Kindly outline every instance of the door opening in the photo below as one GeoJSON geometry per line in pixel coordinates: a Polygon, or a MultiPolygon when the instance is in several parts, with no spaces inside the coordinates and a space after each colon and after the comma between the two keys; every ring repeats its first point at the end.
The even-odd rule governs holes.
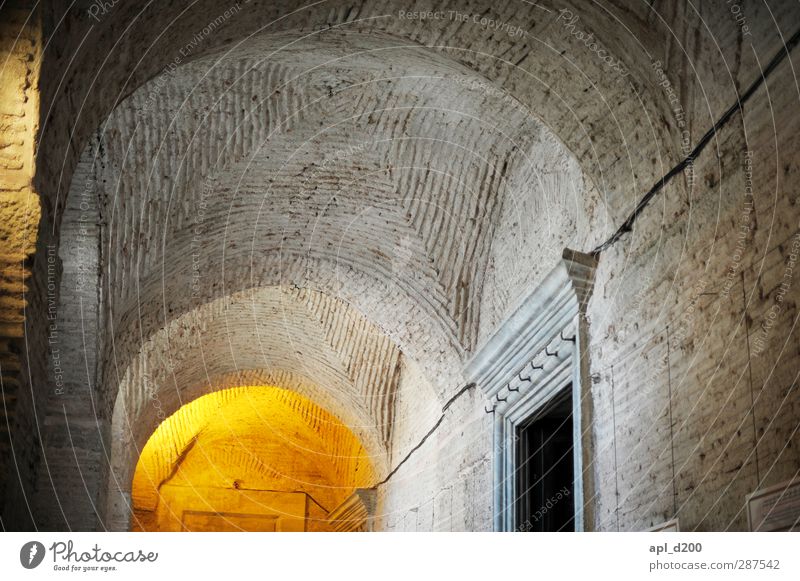
{"type": "Polygon", "coordinates": [[[570,384],[528,420],[517,427],[516,466],[516,492],[515,506],[517,530],[539,532],[562,532],[575,530],[575,520],[573,494],[574,482],[572,406],[572,386],[570,384]]]}

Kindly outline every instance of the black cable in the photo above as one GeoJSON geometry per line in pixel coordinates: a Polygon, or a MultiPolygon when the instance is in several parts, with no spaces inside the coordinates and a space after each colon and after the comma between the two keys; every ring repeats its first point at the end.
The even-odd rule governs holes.
{"type": "Polygon", "coordinates": [[[693,163],[705,147],[734,114],[742,109],[744,103],[765,83],[767,78],[800,41],[800,30],[797,30],[785,45],[771,60],[762,73],[737,100],[704,135],[689,155],[655,183],[641,199],[632,212],[618,229],[604,242],[595,248],[591,253],[595,257],[615,243],[625,234],[631,231],[635,221],[656,194],[660,192],[671,179],[682,172],[693,163]]]}
{"type": "Polygon", "coordinates": [[[442,409],[442,414],[435,424],[395,467],[384,479],[377,483],[373,487],[377,487],[387,483],[401,467],[427,440],[438,428],[444,419],[446,410],[462,395],[476,386],[476,383],[468,383],[449,399],[442,409]]]}

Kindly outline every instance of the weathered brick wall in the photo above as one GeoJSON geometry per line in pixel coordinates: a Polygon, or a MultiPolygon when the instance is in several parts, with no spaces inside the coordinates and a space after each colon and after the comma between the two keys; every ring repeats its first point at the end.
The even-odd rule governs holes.
{"type": "Polygon", "coordinates": [[[492,527],[492,465],[491,461],[493,417],[484,411],[484,401],[480,391],[474,387],[460,395],[445,412],[434,400],[425,398],[425,378],[409,376],[399,398],[413,397],[415,412],[400,417],[395,427],[397,442],[414,441],[413,445],[396,445],[393,460],[395,469],[386,482],[379,485],[376,530],[395,531],[490,531],[492,527]]]}
{"type": "Polygon", "coordinates": [[[94,147],[91,160],[77,168],[64,214],[60,245],[47,248],[47,258],[61,263],[61,288],[56,305],[48,312],[47,391],[46,421],[42,422],[43,446],[41,462],[37,474],[34,510],[38,527],[48,530],[62,530],[68,527],[79,530],[91,530],[104,525],[98,521],[96,507],[102,505],[102,498],[98,494],[106,480],[105,460],[110,449],[108,438],[110,423],[102,412],[96,373],[99,336],[99,304],[101,293],[98,285],[100,226],[95,166],[101,162],[94,147]]]}
{"type": "MultiPolygon", "coordinates": [[[[313,46],[299,47],[259,68],[252,63],[275,38],[254,40],[225,75],[198,57],[250,32],[295,4],[254,2],[212,35],[152,92],[140,88],[222,10],[202,1],[151,47],[175,6],[148,10],[124,33],[137,3],[121,2],[97,20],[75,13],[57,30],[43,91],[51,115],[42,138],[45,164],[38,173],[49,232],[71,235],[57,217],[82,153],[99,124],[110,160],[104,218],[116,228],[108,238],[104,330],[113,318],[120,359],[112,362],[108,336],[98,356],[104,392],[99,396],[106,419],[129,362],[141,360],[141,345],[226,291],[279,284],[309,286],[354,304],[414,362],[402,366],[387,452],[389,481],[379,485],[381,527],[391,530],[491,528],[491,423],[478,389],[469,390],[441,409],[463,385],[459,368],[518,298],[537,285],[565,244],[588,253],[620,225],[647,189],[684,157],[754,80],[794,31],[798,8],[789,1],[742,7],[742,21],[727,4],[643,3],[611,2],[608,10],[579,3],[521,9],[518,3],[459,2],[436,7],[465,15],[424,21],[399,15],[431,7],[425,2],[401,6],[389,2],[334,2],[328,9],[301,12],[267,32],[320,29],[375,15],[392,14],[359,26],[358,42],[339,30],[318,41],[329,52],[380,48],[399,39],[461,50],[407,52],[392,59],[366,58],[311,75],[297,89],[265,102],[259,98],[290,76],[296,64],[320,65],[313,46]],[[206,214],[206,273],[200,296],[191,296],[192,235],[200,187],[213,174],[217,205],[206,214]],[[365,91],[357,98],[337,97],[335,80],[364,81],[388,73],[429,78],[365,91]],[[429,145],[375,148],[336,158],[355,134],[358,142],[425,137],[429,145]],[[367,114],[315,141],[312,134],[347,112],[367,114]],[[583,40],[589,33],[624,66],[614,70],[583,40]],[[314,177],[302,190],[317,192],[301,210],[290,203],[303,175],[314,177]],[[488,14],[498,23],[520,26],[523,35],[473,22],[471,14],[488,14]],[[251,261],[255,234],[257,256],[276,257],[278,249],[291,249],[289,264],[251,261]],[[303,108],[268,144],[264,141],[285,112],[303,108]],[[426,108],[460,108],[478,121],[427,112],[426,108]],[[262,208],[264,183],[274,186],[258,230],[253,219],[262,208]],[[75,43],[89,27],[92,50],[75,54],[75,43]],[[291,152],[308,143],[284,168],[273,152],[291,152]],[[117,41],[115,66],[98,64],[117,41]],[[332,212],[321,202],[335,195],[341,205],[332,212]],[[326,94],[329,100],[315,111],[305,106],[326,94]],[[446,137],[478,156],[440,144],[446,137]],[[234,87],[232,72],[245,74],[247,81],[234,87]],[[209,137],[229,138],[232,152],[209,137]],[[130,65],[147,51],[149,57],[133,71],[130,65]],[[288,217],[292,235],[281,241],[288,217]],[[423,169],[403,174],[405,164],[423,169]],[[384,113],[392,105],[407,113],[384,113]],[[550,209],[538,197],[556,201],[550,209]]],[[[787,479],[797,472],[797,344],[794,257],[797,228],[797,88],[786,60],[725,124],[688,169],[671,180],[636,220],[633,231],[601,253],[595,293],[590,304],[597,518],[594,529],[644,529],[677,513],[683,529],[743,529],[745,493],[787,479]]],[[[47,279],[46,260],[37,260],[30,339],[42,349],[47,279]]],[[[330,360],[359,349],[344,341],[330,360]]],[[[217,354],[215,372],[228,372],[226,356],[217,354]]],[[[46,382],[44,357],[31,373],[46,382]]],[[[222,346],[227,336],[217,328],[207,335],[222,346]]],[[[41,234],[38,253],[46,257],[47,233],[41,234]]]]}
{"type": "Polygon", "coordinates": [[[30,495],[40,439],[37,418],[44,408],[38,390],[29,389],[26,353],[28,345],[43,346],[37,337],[25,338],[25,307],[44,306],[42,302],[30,302],[30,271],[33,260],[29,258],[36,248],[40,212],[39,199],[32,185],[35,168],[34,154],[39,125],[38,100],[39,69],[41,61],[41,35],[38,12],[32,10],[33,2],[5,2],[0,10],[0,151],[0,382],[2,406],[0,413],[0,519],[3,523],[0,529],[30,526],[30,495]]]}
{"type": "MultiPolygon", "coordinates": [[[[787,58],[737,114],[732,117],[693,165],[693,176],[686,172],[676,178],[636,223],[636,232],[602,256],[597,286],[591,306],[592,370],[598,381],[594,388],[597,455],[594,468],[598,478],[598,529],[636,531],[678,515],[685,530],[741,530],[746,528],[745,497],[751,491],[796,477],[798,466],[797,352],[796,307],[798,288],[793,279],[792,253],[797,251],[798,214],[793,184],[797,182],[796,116],[790,113],[798,97],[787,58]]],[[[744,88],[759,77],[754,56],[764,65],[782,46],[763,13],[748,12],[749,24],[757,30],[751,38],[735,31],[724,10],[709,19],[726,55],[735,55],[729,67],[738,87],[744,88]]],[[[713,98],[711,75],[680,93],[695,133],[702,133],[706,97],[713,98]]],[[[718,75],[725,62],[708,47],[709,38],[692,47],[693,63],[718,75]]],[[[674,86],[688,83],[670,70],[674,86]]]]}

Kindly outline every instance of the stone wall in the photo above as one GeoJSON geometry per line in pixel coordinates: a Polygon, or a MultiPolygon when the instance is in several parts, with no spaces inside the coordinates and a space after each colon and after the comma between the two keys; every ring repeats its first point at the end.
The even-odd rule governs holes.
{"type": "MultiPolygon", "coordinates": [[[[656,201],[639,216],[632,233],[601,254],[595,292],[590,307],[590,362],[593,379],[595,458],[590,469],[596,477],[596,522],[586,525],[599,530],[642,530],[677,516],[682,530],[746,530],[745,496],[752,491],[797,477],[798,455],[797,359],[798,355],[796,262],[800,248],[800,219],[793,184],[797,184],[796,104],[799,96],[788,57],[725,124],[692,165],[669,182],[656,201]]],[[[752,34],[744,34],[730,13],[717,9],[705,15],[719,49],[702,33],[692,42],[687,61],[702,73],[665,65],[670,85],[680,98],[675,114],[684,115],[692,137],[687,153],[735,99],[725,102],[719,86],[731,83],[742,92],[760,77],[759,69],[783,49],[769,17],[758,10],[747,14],[752,34]]],[[[471,490],[453,486],[455,461],[440,461],[437,475],[449,474],[438,486],[418,476],[412,480],[419,494],[409,491],[409,481],[399,484],[397,493],[384,495],[385,526],[390,530],[416,530],[424,506],[446,496],[451,506],[468,505],[488,523],[488,512],[471,490]]],[[[421,470],[442,452],[431,438],[400,471],[421,470]]],[[[451,442],[448,448],[459,461],[471,457],[488,463],[490,449],[463,451],[451,442]]],[[[458,519],[453,509],[426,528],[447,528],[458,519]]],[[[453,426],[443,423],[439,429],[457,431],[474,417],[472,408],[453,426]]],[[[674,47],[654,58],[675,61],[674,47]]],[[[474,479],[488,486],[487,467],[474,479]]],[[[469,426],[461,443],[473,442],[469,426]]],[[[679,38],[690,38],[689,31],[680,31],[679,38]]],[[[475,431],[486,435],[485,424],[475,431]]],[[[786,39],[796,31],[784,30],[786,39]]],[[[653,82],[665,83],[660,74],[653,82]]]]}
{"type": "MultiPolygon", "coordinates": [[[[158,35],[176,7],[147,8],[129,29],[137,4],[123,1],[95,19],[78,10],[61,22],[57,8],[44,17],[54,47],[44,61],[46,117],[36,181],[43,193],[44,227],[38,241],[28,339],[32,362],[30,385],[48,385],[46,353],[47,244],[70,239],[64,193],[77,182],[95,130],[107,160],[99,223],[115,227],[100,235],[110,253],[98,259],[105,302],[98,307],[102,344],[94,355],[100,369],[82,393],[84,410],[96,395],[106,421],[130,363],[141,360],[141,349],[182,317],[193,316],[231,291],[282,284],[312,289],[351,304],[402,353],[392,431],[383,433],[387,466],[378,483],[380,528],[387,530],[485,530],[491,528],[491,422],[478,388],[464,389],[461,368],[518,299],[533,290],[565,246],[590,253],[624,223],[646,192],[701,143],[706,144],[635,216],[631,229],[600,252],[596,286],[589,308],[592,387],[596,521],[586,525],[599,530],[641,530],[678,515],[683,530],[743,530],[746,493],[794,477],[798,470],[797,317],[798,178],[796,48],[772,70],[765,83],[748,92],[800,22],[797,6],[787,1],[760,5],[707,4],[610,2],[607,7],[544,2],[521,9],[517,2],[457,2],[436,7],[447,17],[419,17],[428,4],[387,2],[332,2],[326,8],[298,12],[240,46],[236,43],[295,4],[251,2],[207,35],[201,31],[222,11],[216,2],[200,2],[165,35],[158,35]],[[207,182],[218,204],[207,217],[205,265],[212,274],[197,298],[190,294],[193,212],[207,182]],[[331,31],[264,64],[258,57],[308,32],[331,31]],[[354,96],[339,93],[342,83],[368,83],[391,74],[408,77],[392,86],[376,84],[354,96]],[[180,59],[178,72],[165,68],[200,33],[202,47],[180,59]],[[282,85],[307,69],[313,70],[295,90],[282,85]],[[391,142],[335,156],[353,143],[380,143],[391,142]],[[318,48],[343,58],[326,69],[318,48]],[[358,116],[331,131],[336,114],[358,116]],[[76,50],[84,31],[92,51],[76,50]],[[118,57],[113,66],[101,62],[110,51],[118,57]],[[296,204],[298,181],[306,198],[296,204]],[[405,146],[412,135],[425,145],[405,146]]],[[[341,342],[329,359],[348,362],[360,343],[341,342]]],[[[224,346],[226,334],[216,329],[209,337],[224,346]]],[[[232,371],[219,356],[217,374],[232,371]]],[[[67,495],[80,485],[69,479],[67,495]]]]}
{"type": "MultiPolygon", "coordinates": [[[[45,298],[31,299],[30,278],[34,251],[40,264],[47,264],[44,245],[37,242],[40,213],[39,198],[33,187],[36,142],[39,125],[39,71],[41,63],[41,33],[38,11],[31,10],[35,2],[5,2],[0,10],[0,126],[0,402],[0,522],[0,528],[32,525],[30,499],[25,492],[31,490],[41,437],[39,419],[43,418],[43,401],[28,372],[26,350],[31,345],[46,351],[40,336],[27,337],[25,324],[26,308],[45,308],[45,298]]],[[[39,288],[40,296],[50,291],[57,293],[57,280],[53,276],[51,289],[39,288]]],[[[50,268],[54,273],[59,264],[51,262],[50,268]]]]}
{"type": "Polygon", "coordinates": [[[100,493],[106,480],[106,459],[110,451],[110,423],[102,410],[101,390],[97,381],[98,347],[101,343],[99,306],[102,293],[97,281],[100,264],[100,227],[96,165],[102,164],[95,145],[91,160],[77,168],[65,211],[60,245],[51,247],[48,254],[61,263],[61,292],[48,321],[49,356],[47,360],[47,392],[46,419],[42,427],[44,445],[37,478],[34,510],[38,517],[37,524],[46,529],[65,529],[68,525],[74,529],[89,530],[105,526],[96,509],[104,503],[100,493]]]}
{"type": "Polygon", "coordinates": [[[797,159],[794,115],[777,122],[774,116],[797,98],[788,57],[738,114],[734,115],[694,164],[696,185],[689,193],[679,182],[668,187],[662,205],[645,213],[630,244],[604,255],[592,310],[593,372],[597,374],[595,423],[601,457],[597,459],[601,528],[643,529],[677,513],[684,528],[706,530],[740,530],[746,527],[745,494],[795,477],[800,461],[798,451],[796,381],[797,359],[796,302],[798,294],[794,266],[799,249],[797,199],[789,184],[796,180],[797,159]],[[608,429],[613,412],[616,416],[617,434],[608,429]],[[609,468],[615,446],[618,472],[609,468]]]}

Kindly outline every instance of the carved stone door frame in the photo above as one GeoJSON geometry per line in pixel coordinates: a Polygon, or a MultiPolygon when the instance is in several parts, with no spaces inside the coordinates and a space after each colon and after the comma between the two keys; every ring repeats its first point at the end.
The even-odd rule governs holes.
{"type": "Polygon", "coordinates": [[[494,333],[474,355],[465,368],[466,380],[476,383],[489,401],[485,412],[494,414],[493,454],[493,480],[494,530],[499,531],[514,531],[519,525],[513,507],[516,496],[516,437],[518,425],[531,417],[566,386],[572,384],[575,531],[592,530],[594,521],[593,505],[594,483],[592,465],[593,453],[592,404],[587,343],[588,339],[588,322],[586,318],[586,305],[592,293],[596,261],[592,256],[566,249],[557,265],[545,278],[536,290],[524,298],[494,333]]]}

